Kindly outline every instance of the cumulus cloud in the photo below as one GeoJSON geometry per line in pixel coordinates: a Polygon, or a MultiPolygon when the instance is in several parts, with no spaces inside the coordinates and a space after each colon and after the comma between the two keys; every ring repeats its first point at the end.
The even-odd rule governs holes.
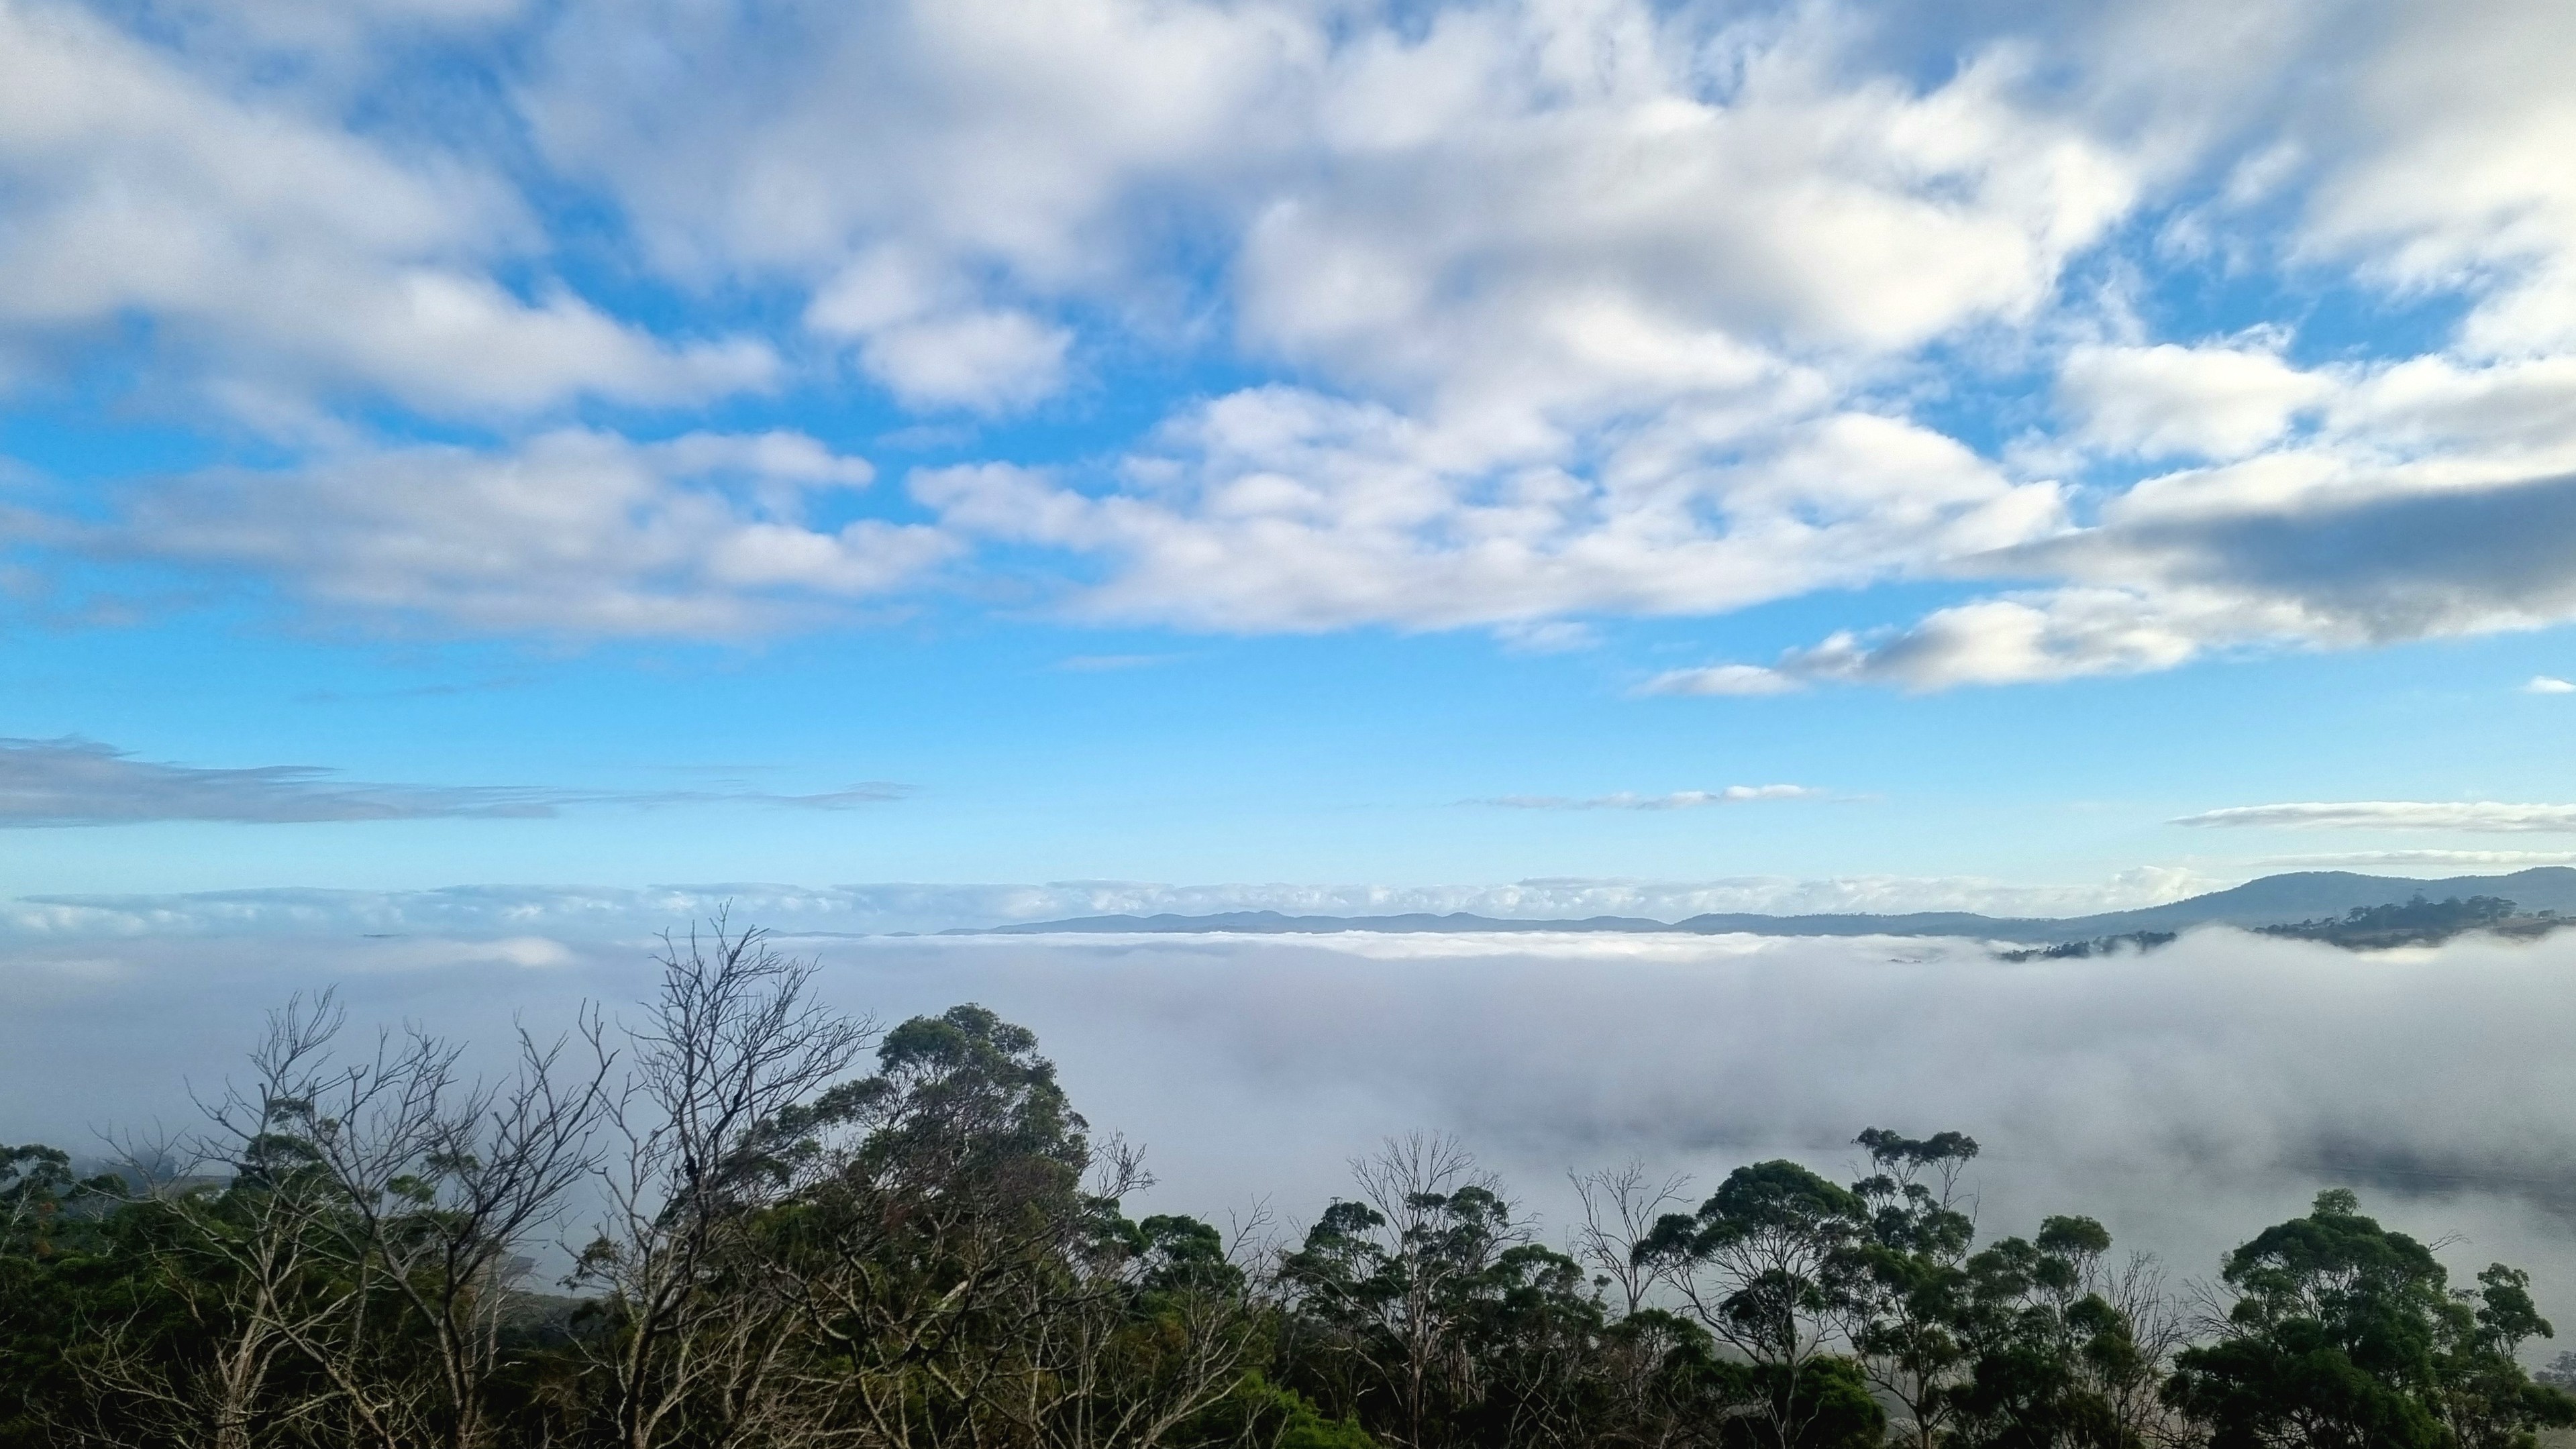
{"type": "MultiPolygon", "coordinates": [[[[1250,630],[1320,630],[1375,622],[1422,628],[1514,623],[1556,611],[1701,614],[1923,567],[1928,556],[1978,554],[2060,528],[2065,498],[2053,483],[2015,483],[1951,439],[1908,422],[1858,413],[1815,419],[1734,460],[1645,458],[1586,477],[1565,470],[1551,447],[1529,452],[1482,430],[1429,428],[1388,409],[1272,386],[1219,398],[1165,430],[1166,453],[1129,462],[1136,490],[1089,491],[1049,471],[989,464],[916,471],[908,487],[959,534],[1107,556],[1120,567],[1069,605],[1083,616],[1250,630]]],[[[1665,436],[1636,443],[1650,454],[1682,441],[1665,436]]]]}
{"type": "MultiPolygon", "coordinates": [[[[139,558],[217,564],[331,606],[355,601],[489,631],[728,635],[840,615],[796,606],[914,589],[937,559],[1006,553],[1016,582],[1043,573],[1070,617],[1237,631],[1478,628],[1526,648],[1589,643],[1584,619],[1708,615],[1821,591],[1946,579],[1967,593],[1919,620],[1860,620],[1784,657],[1665,672],[1648,692],[1745,695],[1840,680],[1925,689],[2167,669],[2200,657],[2532,628],[2576,618],[2565,496],[2576,449],[2576,193],[2551,164],[2574,124],[2553,67],[2571,24],[2551,8],[2483,0],[2467,14],[2405,5],[2362,33],[2297,0],[2130,15],[1595,3],[1329,7],[1130,0],[925,0],[769,14],[669,0],[528,7],[502,0],[115,7],[18,0],[0,12],[0,183],[12,195],[0,376],[59,381],[107,347],[139,348],[141,377],[306,449],[255,489],[230,473],[153,486],[124,541],[139,558]],[[938,526],[817,525],[716,504],[700,550],[656,530],[703,491],[637,484],[641,525],[542,527],[493,470],[563,452],[563,410],[591,399],[672,408],[793,381],[837,392],[858,377],[907,411],[1005,415],[1099,387],[1166,413],[1042,467],[1008,450],[908,480],[938,526]],[[2286,315],[2226,337],[2157,337],[2144,296],[2205,266],[2459,311],[2451,332],[2317,360],[2286,315]],[[574,288],[553,258],[576,251],[656,290],[649,326],[574,288]],[[425,416],[506,430],[461,454],[366,439],[425,416]],[[425,556],[313,560],[395,524],[427,530],[425,556]],[[416,523],[401,508],[441,469],[468,479],[416,523]],[[549,209],[573,192],[607,199],[608,227],[549,209]],[[280,501],[323,521],[314,538],[285,539],[280,501]],[[457,88],[442,67],[480,63],[497,84],[457,88]],[[1214,390],[1168,385],[1204,361],[1214,390]]],[[[591,510],[594,484],[548,473],[525,491],[591,510]]]]}
{"type": "Polygon", "coordinates": [[[693,434],[654,444],[574,428],[541,434],[506,450],[427,445],[361,451],[282,471],[225,470],[166,479],[128,490],[116,521],[84,531],[86,545],[103,555],[269,575],[315,601],[388,619],[421,618],[442,626],[570,635],[743,635],[896,589],[954,553],[952,542],[929,527],[861,518],[833,524],[815,518],[869,483],[872,468],[799,434],[693,434]]]}
{"type": "Polygon", "coordinates": [[[2329,133],[2346,155],[2317,192],[2306,220],[2305,244],[2316,253],[2354,260],[2392,280],[2412,287],[2468,290],[2478,300],[2461,333],[2464,345],[2493,356],[2563,353],[2576,341],[2576,181],[2549,160],[2576,140],[2576,116],[2550,58],[2576,43],[2576,18],[2559,7],[2483,0],[2457,9],[2405,7],[2391,14],[2388,34],[2348,94],[2353,110],[2329,133]]]}
{"type": "Polygon", "coordinates": [[[2245,455],[2279,438],[2299,411],[2321,403],[2333,387],[2327,379],[2292,368],[2274,352],[2242,348],[2187,348],[2168,343],[2145,347],[2080,346],[2062,364],[2057,386],[2060,404],[2076,416],[2080,440],[2110,451],[2154,455],[2191,454],[2225,458],[2245,455]]]}
{"type": "Polygon", "coordinates": [[[2059,521],[2055,487],[2009,480],[1939,433],[1838,403],[1830,361],[1896,353],[1962,327],[2028,318],[2047,301],[2061,267],[2131,206],[2139,181],[2117,145],[2028,97],[2026,66],[1998,44],[1928,88],[1900,82],[1822,14],[1740,29],[1709,15],[1644,6],[1438,8],[1418,28],[1373,13],[1331,18],[1293,6],[1153,7],[1113,2],[1026,12],[973,4],[815,12],[780,33],[697,7],[573,8],[530,95],[539,135],[564,165],[597,173],[626,197],[673,268],[749,258],[813,286],[806,326],[856,345],[862,366],[915,403],[995,408],[1040,397],[1063,375],[1065,308],[1110,298],[1129,317],[1190,305],[1197,282],[1167,270],[1174,227],[1223,249],[1238,348],[1316,371],[1317,386],[1253,386],[1173,418],[1100,485],[997,464],[920,475],[914,489],[961,531],[1105,560],[1109,577],[1073,601],[1076,614],[1248,630],[1478,625],[1533,630],[1570,611],[1695,613],[1885,576],[2044,533],[2059,521]],[[669,68],[681,56],[739,84],[673,96],[669,68]]]}
{"type": "Polygon", "coordinates": [[[404,153],[302,110],[288,97],[229,87],[83,9],[46,0],[18,0],[0,9],[0,183],[11,195],[11,223],[0,235],[0,264],[14,280],[0,300],[0,346],[27,372],[46,350],[73,346],[133,316],[152,319],[160,356],[182,384],[240,419],[311,428],[323,401],[357,392],[448,415],[524,412],[587,394],[640,402],[687,402],[770,383],[778,373],[772,349],[749,338],[669,344],[542,278],[522,292],[502,282],[499,266],[542,248],[538,222],[496,170],[436,148],[404,153]]]}
{"type": "Polygon", "coordinates": [[[2215,652],[2286,647],[2344,647],[2548,626],[2576,618],[2567,505],[2576,452],[2576,187],[2539,160],[2575,133],[2576,116],[2542,56],[2569,42],[2571,19],[2557,10],[2502,3],[2465,15],[2401,6],[2380,40],[2351,56],[2344,80],[2284,113],[2266,149],[2246,157],[2247,205],[2289,194],[2304,207],[2287,250],[2307,264],[2330,261],[2397,296],[2451,295],[2468,305],[2464,321],[2437,349],[2301,371],[2278,355],[2276,334],[2245,342],[2083,344],[2065,353],[2056,391],[2077,445],[2102,452],[2206,459],[2108,495],[2094,525],[1961,563],[1957,572],[2061,581],[1935,613],[1914,625],[1783,661],[1783,679],[1845,677],[1931,688],[2164,668],[2215,652]]]}
{"type": "Polygon", "coordinates": [[[2171,823],[2196,826],[2307,829],[2392,829],[2514,833],[2576,831],[2576,805],[2461,802],[2361,801],[2288,803],[2224,808],[2179,818],[2171,823]]]}
{"type": "Polygon", "coordinates": [[[2016,574],[2057,574],[2070,583],[1976,599],[1936,611],[1911,625],[1869,634],[1845,632],[1732,678],[1788,687],[1818,680],[1884,682],[1919,688],[2019,682],[2166,669],[2215,652],[2284,647],[2349,647],[2537,628],[2576,617],[2576,575],[2564,565],[2576,543],[2576,446],[2576,423],[2542,421],[2510,408],[2516,427],[2541,436],[2486,454],[2438,452],[2409,463],[2360,467],[2344,445],[2258,456],[2236,465],[2156,477],[2104,506],[2099,524],[1998,550],[1964,567],[2016,574]]]}
{"type": "Polygon", "coordinates": [[[1791,784],[1774,784],[1757,786],[1733,785],[1717,790],[1687,790],[1658,795],[1642,795],[1626,792],[1590,797],[1522,795],[1503,796],[1469,803],[1524,809],[1575,810],[1610,809],[1660,811],[1761,800],[1815,798],[1826,793],[1815,788],[1791,784]]]}
{"type": "Polygon", "coordinates": [[[647,805],[730,802],[832,809],[900,799],[903,787],[882,783],[854,785],[842,790],[799,795],[744,791],[622,792],[510,786],[437,786],[350,781],[332,769],[301,765],[213,768],[141,760],[105,744],[76,738],[48,740],[0,738],[0,829],[194,821],[272,824],[442,818],[543,818],[569,805],[608,803],[647,805]]]}

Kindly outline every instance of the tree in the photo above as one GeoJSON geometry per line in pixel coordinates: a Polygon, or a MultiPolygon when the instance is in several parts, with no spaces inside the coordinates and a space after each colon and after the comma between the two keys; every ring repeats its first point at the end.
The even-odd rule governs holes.
{"type": "Polygon", "coordinates": [[[779,1362],[783,1305],[763,1300],[742,1251],[744,1229],[761,1208],[784,1200],[798,1170],[825,1150],[798,1116],[845,1072],[876,1032],[870,1022],[828,1011],[810,996],[815,965],[778,954],[757,928],[734,932],[720,915],[706,937],[663,938],[660,990],[643,1023],[625,1033],[630,1075],[607,1109],[608,1132],[618,1149],[600,1174],[608,1217],[582,1256],[572,1283],[599,1292],[604,1331],[585,1339],[619,1449],[654,1449],[688,1435],[723,1442],[760,1403],[779,1362]]]}
{"type": "Polygon", "coordinates": [[[2155,1386],[2161,1367],[2136,1341],[2129,1313],[2107,1296],[2102,1261],[2112,1242],[2108,1231],[2091,1218],[2056,1216],[2045,1219],[2035,1240],[2007,1237],[1969,1259],[1962,1337],[1968,1352],[1965,1378],[1946,1393],[1960,1445],[2003,1449],[2042,1449],[2059,1445],[2098,1449],[2134,1449],[2142,1437],[2134,1413],[2138,1390],[2155,1386]]]}
{"type": "Polygon", "coordinates": [[[754,1216],[747,1245],[758,1272],[798,1325],[760,1429],[776,1443],[1019,1444],[1074,1449],[1151,1449],[1238,1388],[1254,1348],[1241,1271],[1211,1226],[1172,1214],[1130,1223],[1118,1199],[1148,1184],[1137,1156],[1117,1141],[1094,1145],[1030,1032],[972,1004],[904,1022],[883,1038],[876,1075],[836,1087],[778,1120],[775,1137],[814,1168],[782,1202],[754,1216]],[[844,1145],[818,1154],[809,1145],[829,1137],[844,1145]]]}
{"type": "Polygon", "coordinates": [[[597,1055],[586,1072],[565,1072],[565,1040],[546,1045],[521,1032],[519,1070],[504,1081],[468,1080],[459,1071],[462,1047],[418,1031],[381,1037],[371,1059],[336,1067],[327,1053],[342,1021],[327,999],[276,1014],[260,1053],[258,1094],[213,1109],[219,1129],[249,1167],[234,1180],[237,1190],[318,1193],[322,1210],[306,1214],[297,1230],[340,1280],[341,1312],[400,1316],[390,1330],[403,1349],[387,1352],[384,1326],[335,1325],[328,1334],[289,1332],[386,1445],[423,1443],[474,1449],[492,1439],[491,1386],[502,1365],[501,1320],[536,1233],[549,1229],[599,1163],[592,1146],[611,1062],[597,1055]],[[289,1174],[268,1170],[264,1155],[282,1142],[294,1144],[289,1174]],[[312,1181],[291,1190],[279,1178],[291,1174],[312,1181]]]}
{"type": "Polygon", "coordinates": [[[1392,1405],[1393,1438],[1412,1449],[1443,1441],[1449,1412],[1477,1400],[1483,1390],[1465,1343],[1468,1321],[1505,1252],[1527,1243],[1530,1233],[1498,1188],[1454,1138],[1420,1133],[1386,1142],[1375,1156],[1352,1163],[1362,1197],[1329,1205],[1298,1250],[1283,1260],[1282,1277],[1301,1310],[1330,1336],[1312,1347],[1340,1370],[1339,1403],[1359,1407],[1371,1394],[1383,1394],[1392,1405]]]}
{"type": "Polygon", "coordinates": [[[1870,1154],[1875,1172],[1852,1188],[1865,1213],[1866,1229],[1857,1246],[1858,1270],[1850,1290],[1848,1335],[1866,1377],[1899,1408],[1899,1430],[1920,1449],[1931,1449],[1940,1439],[1952,1400],[1951,1391],[1969,1356],[1961,1337],[1961,1319],[1967,1309],[1970,1278],[1962,1264],[1974,1239],[1974,1223],[1958,1205],[1960,1175],[1980,1150],[1975,1140],[1955,1131],[1920,1140],[1872,1127],[1854,1140],[1870,1154]]]}
{"type": "Polygon", "coordinates": [[[2318,1449],[2410,1449],[2515,1443],[2537,1426],[2576,1418],[2576,1400],[2526,1378],[2510,1354],[2519,1341],[2548,1329],[2531,1311],[2521,1275],[2500,1266],[2481,1275],[2481,1289],[2453,1294],[2445,1271],[2426,1246],[2361,1214],[2355,1194],[2338,1188],[2320,1193],[2310,1214],[2268,1229],[2229,1255],[2222,1278],[2233,1294],[2220,1341],[2183,1350],[2166,1393],[2170,1402],[2210,1427],[2215,1446],[2294,1445],[2318,1449]]]}
{"type": "Polygon", "coordinates": [[[1637,1251],[1640,1260],[1666,1272],[1697,1321],[1752,1363],[1761,1393],[1761,1413],[1780,1449],[1823,1443],[1828,1430],[1848,1434],[1846,1396],[1824,1391],[1857,1373],[1828,1365],[1831,1327],[1847,1315],[1863,1273],[1861,1248],[1868,1222],[1864,1200],[1795,1163],[1777,1160],[1736,1168],[1694,1215],[1667,1214],[1637,1251]]]}

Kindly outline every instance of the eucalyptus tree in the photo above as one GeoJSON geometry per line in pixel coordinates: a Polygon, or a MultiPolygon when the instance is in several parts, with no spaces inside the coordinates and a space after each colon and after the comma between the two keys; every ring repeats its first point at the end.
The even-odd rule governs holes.
{"type": "Polygon", "coordinates": [[[1637,1251],[1638,1260],[1661,1270],[1697,1322],[1753,1366],[1759,1416],[1780,1449],[1879,1436],[1884,1417],[1850,1360],[1833,1352],[1837,1326],[1847,1321],[1866,1278],[1869,1208],[1860,1196],[1791,1161],[1775,1160],[1736,1168],[1694,1214],[1667,1214],[1637,1251]]]}
{"type": "Polygon", "coordinates": [[[2444,1268],[2425,1244],[2361,1214],[2355,1193],[2335,1188],[2319,1194],[2310,1213],[2266,1230],[2228,1255],[2221,1277],[2231,1300],[2212,1342],[2184,1349],[2165,1392],[2168,1402],[2208,1426],[2217,1449],[2277,1445],[2311,1449],[2492,1449],[2523,1442],[2538,1427],[2576,1423],[2576,1397],[2531,1381],[2512,1357],[2521,1342],[2550,1330],[2531,1308],[2524,1275],[2498,1264],[2480,1275],[2478,1288],[2452,1291],[2444,1268]]]}
{"type": "Polygon", "coordinates": [[[1896,1431],[1920,1449],[1931,1449],[1941,1441],[1956,1385],[1970,1357],[1961,1332],[1970,1297],[1970,1276],[1964,1265],[1974,1240],[1975,1224],[1962,1205],[1960,1179],[1980,1150],[1975,1140],[1953,1130],[1919,1140],[1871,1127],[1854,1140],[1869,1153],[1874,1171],[1853,1187],[1867,1225],[1856,1246],[1857,1268],[1847,1293],[1847,1332],[1856,1357],[1870,1381],[1897,1409],[1896,1431]]]}

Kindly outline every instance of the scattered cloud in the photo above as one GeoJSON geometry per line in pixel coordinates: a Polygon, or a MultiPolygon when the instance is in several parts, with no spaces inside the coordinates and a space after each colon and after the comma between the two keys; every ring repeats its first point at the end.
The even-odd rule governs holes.
{"type": "Polygon", "coordinates": [[[1447,4],[1352,11],[1292,2],[912,0],[766,16],[679,0],[76,5],[22,0],[0,12],[0,266],[0,388],[117,376],[182,424],[264,439],[263,466],[140,480],[12,531],[37,556],[87,548],[289,595],[319,616],[378,613],[503,634],[734,637],[853,617],[849,608],[1003,566],[1068,617],[1230,632],[1480,628],[1521,649],[1587,645],[1586,619],[1709,616],[1781,599],[1937,579],[1968,593],[1916,620],[1858,619],[1780,657],[1665,672],[1649,693],[1757,695],[1841,682],[1920,690],[2156,671],[2208,657],[2542,628],[2576,614],[2576,192],[2553,161],[2574,134],[2552,59],[2576,43],[2563,6],[2400,6],[2361,36],[2304,0],[2193,5],[2185,22],[1967,9],[1929,21],[1832,6],[1447,4]],[[568,422],[859,387],[967,453],[866,512],[704,482],[667,445],[568,422]],[[2153,336],[2143,295],[2204,265],[2252,278],[2292,273],[2458,315],[2449,331],[2319,359],[2284,316],[2229,336],[2153,336]],[[1098,387],[1132,419],[1065,467],[1034,467],[990,420],[1098,387]],[[2040,373],[2047,382],[1994,404],[1977,446],[1926,401],[2040,373]],[[589,296],[556,257],[605,253],[634,284],[589,296]],[[453,68],[507,53],[508,84],[453,86],[453,68]],[[571,218],[549,199],[572,192],[610,203],[571,218]]]}
{"type": "MultiPolygon", "coordinates": [[[[1912,423],[1852,412],[1807,419],[1740,443],[1744,455],[1725,463],[1636,458],[1634,488],[1567,470],[1565,435],[1494,428],[1486,418],[1432,426],[1386,408],[1273,385],[1217,398],[1162,430],[1166,451],[1127,460],[1135,491],[1090,492],[1052,471],[991,463],[915,471],[908,489],[957,536],[1100,556],[1116,565],[1109,578],[1067,600],[1075,617],[1237,631],[1316,631],[1380,623],[1410,628],[1523,627],[1546,615],[1591,611],[1672,615],[1720,612],[1834,583],[1855,585],[1917,568],[1927,556],[1976,555],[2062,527],[2065,496],[2055,483],[2016,483],[1951,439],[1912,423]]],[[[1683,446],[1682,438],[1639,435],[1629,445],[1650,452],[1683,446]]]]}
{"type": "Polygon", "coordinates": [[[771,385],[781,368],[771,346],[749,338],[669,343],[600,309],[551,278],[517,290],[500,275],[544,251],[541,224],[495,166],[437,145],[384,145],[308,110],[298,97],[223,77],[220,66],[146,42],[84,6],[26,0],[0,9],[0,185],[10,193],[12,225],[0,237],[0,264],[15,281],[0,300],[0,377],[134,317],[149,318],[178,386],[236,419],[301,433],[323,423],[331,399],[383,397],[442,416],[509,416],[552,407],[585,395],[638,403],[683,403],[771,385]]]}
{"type": "Polygon", "coordinates": [[[2194,826],[2306,829],[2440,830],[2507,833],[2576,831],[2576,805],[2461,802],[2364,801],[2333,803],[2287,803],[2226,808],[2178,818],[2170,823],[2194,826]]]}
{"type": "Polygon", "coordinates": [[[2273,857],[2258,862],[2263,866],[2289,868],[2398,867],[2468,868],[2506,867],[2512,869],[2576,864],[2576,852],[2417,849],[2352,852],[2273,857]]]}
{"type": "Polygon", "coordinates": [[[1691,790],[1658,795],[1640,795],[1627,792],[1591,797],[1513,795],[1473,801],[1464,803],[1524,809],[1569,810],[1609,809],[1659,811],[1762,800],[1820,798],[1826,793],[1814,788],[1790,784],[1773,784],[1756,786],[1735,785],[1716,790],[1691,790]]]}
{"type": "Polygon", "coordinates": [[[1658,675],[1642,687],[1641,693],[1654,695],[1757,696],[1796,692],[1805,686],[1801,680],[1782,670],[1742,664],[1722,665],[1671,670],[1658,675]]]}
{"type": "Polygon", "coordinates": [[[337,770],[301,765],[213,768],[144,761],[107,745],[77,738],[47,740],[0,738],[0,829],[93,826],[178,821],[272,824],[451,818],[546,818],[574,805],[609,804],[644,806],[735,803],[793,808],[845,809],[903,798],[905,787],[875,782],[808,794],[726,791],[614,792],[507,786],[443,786],[360,782],[343,779],[337,770]]]}
{"type": "Polygon", "coordinates": [[[871,519],[817,521],[871,481],[872,467],[797,433],[693,434],[649,445],[593,430],[566,428],[497,451],[438,444],[364,450],[277,472],[230,469],[165,479],[126,490],[118,517],[80,535],[93,554],[269,576],[331,611],[379,620],[423,619],[439,627],[575,636],[660,635],[729,637],[756,633],[894,590],[954,554],[953,542],[929,527],[871,519]]]}
{"type": "Polygon", "coordinates": [[[2154,456],[2241,457],[2277,440],[2297,414],[2325,402],[2334,387],[2325,377],[2296,370],[2272,350],[2222,347],[2188,348],[2169,343],[2143,347],[2078,346],[2062,362],[2057,382],[2058,403],[2075,417],[2078,441],[2110,452],[2154,456]]]}
{"type": "Polygon", "coordinates": [[[2576,682],[2545,675],[2536,675],[2522,686],[2522,691],[2527,693],[2549,695],[2576,693],[2576,682]]]}

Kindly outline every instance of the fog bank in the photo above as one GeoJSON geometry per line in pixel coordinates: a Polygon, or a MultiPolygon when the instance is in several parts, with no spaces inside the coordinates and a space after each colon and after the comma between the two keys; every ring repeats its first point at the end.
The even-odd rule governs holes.
{"type": "MultiPolygon", "coordinates": [[[[2381,1216],[2425,1234],[2455,1233],[2454,1267],[2503,1258],[2539,1272],[2545,1305],[2576,1319],[2576,935],[2519,946],[2479,940],[2370,956],[2210,930],[2143,957],[2004,963],[1967,941],[1651,936],[788,938],[784,945],[820,956],[833,1000],[888,1020],[971,998],[1035,1028],[1089,1119],[1148,1147],[1157,1206],[1220,1217],[1264,1198],[1298,1221],[1341,1184],[1344,1160],[1386,1134],[1421,1126],[1457,1131],[1562,1233],[1562,1173],[1639,1156],[1704,1181],[1755,1155],[1791,1155],[1842,1173],[1860,1127],[1969,1131],[1987,1147],[1973,1179],[1987,1233],[2027,1231],[2043,1211],[2088,1211],[2187,1275],[2207,1276],[2219,1252],[2329,1183],[2354,1184],[2381,1216]]],[[[515,1018],[552,1032],[587,998],[622,1004],[651,986],[645,940],[530,936],[491,939],[151,938],[0,946],[0,1139],[89,1143],[92,1127],[186,1116],[185,1081],[209,1086],[234,1067],[269,1004],[336,982],[357,1023],[408,1019],[498,1045],[515,1018]]]]}

